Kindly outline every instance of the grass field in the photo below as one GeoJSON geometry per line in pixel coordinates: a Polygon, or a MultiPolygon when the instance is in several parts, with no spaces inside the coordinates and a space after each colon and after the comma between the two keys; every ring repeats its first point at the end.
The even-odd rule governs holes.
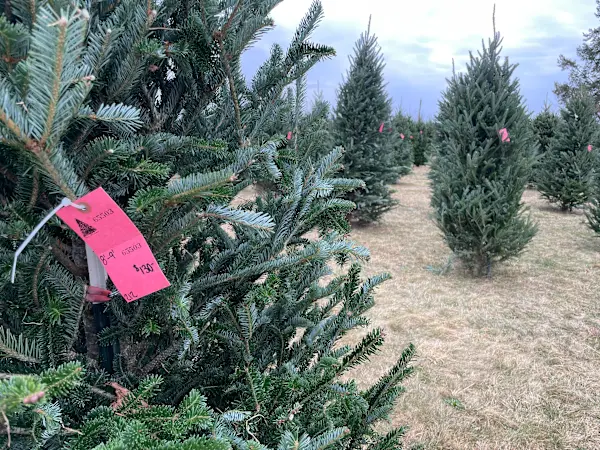
{"type": "Polygon", "coordinates": [[[416,343],[418,354],[416,374],[406,384],[407,392],[401,399],[393,418],[394,425],[408,424],[407,448],[433,449],[600,449],[600,241],[587,226],[581,213],[564,214],[552,208],[533,191],[526,191],[525,199],[539,225],[539,232],[523,255],[496,268],[492,279],[473,280],[456,268],[443,275],[434,274],[425,266],[445,266],[449,252],[431,218],[426,168],[418,168],[395,188],[400,205],[385,216],[380,224],[353,230],[352,239],[370,248],[373,257],[366,267],[367,275],[388,271],[394,277],[376,290],[376,305],[370,313],[374,325],[386,329],[386,344],[382,352],[351,375],[366,386],[389,368],[408,342],[416,343]]]}

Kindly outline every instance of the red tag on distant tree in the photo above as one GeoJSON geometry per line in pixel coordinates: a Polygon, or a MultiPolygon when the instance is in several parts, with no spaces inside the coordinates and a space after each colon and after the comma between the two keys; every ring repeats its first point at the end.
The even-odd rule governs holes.
{"type": "Polygon", "coordinates": [[[100,187],[80,198],[73,203],[82,204],[86,207],[85,212],[69,205],[63,208],[56,213],[74,232],[78,234],[100,259],[113,283],[127,302],[137,300],[171,285],[159,266],[149,246],[141,233],[127,215],[105,191],[100,187]]]}

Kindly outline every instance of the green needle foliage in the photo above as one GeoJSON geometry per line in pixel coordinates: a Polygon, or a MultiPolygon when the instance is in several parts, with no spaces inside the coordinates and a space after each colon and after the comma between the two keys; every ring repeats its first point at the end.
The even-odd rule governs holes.
{"type": "Polygon", "coordinates": [[[534,133],[537,139],[539,146],[538,151],[542,155],[547,152],[553,139],[557,134],[559,123],[559,117],[551,111],[549,104],[545,104],[544,109],[534,118],[533,123],[534,133]]]}
{"type": "MultiPolygon", "coordinates": [[[[361,280],[358,263],[368,258],[368,250],[345,238],[349,227],[346,218],[356,205],[344,197],[365,184],[360,180],[340,177],[342,149],[332,147],[306,160],[302,148],[282,143],[277,105],[290,103],[284,92],[319,61],[332,55],[333,49],[308,41],[323,12],[320,2],[313,2],[286,51],[277,46],[249,84],[241,74],[239,55],[273,25],[269,13],[281,0],[226,1],[96,2],[87,10],[62,0],[50,3],[13,0],[0,2],[0,193],[0,442],[16,448],[171,449],[393,449],[401,448],[402,427],[380,435],[376,422],[387,418],[411,369],[414,347],[408,346],[387,374],[363,392],[346,373],[364,362],[383,345],[382,331],[374,328],[355,346],[341,345],[340,339],[356,328],[369,326],[365,314],[374,304],[373,291],[388,275],[361,280]],[[114,297],[99,309],[107,326],[99,330],[85,295],[89,282],[84,242],[56,218],[50,220],[20,256],[15,285],[9,281],[14,251],[42,218],[66,197],[73,200],[100,186],[124,209],[145,237],[172,286],[128,304],[109,281],[114,297]],[[233,207],[232,199],[254,181],[270,184],[264,196],[233,207]],[[345,274],[324,283],[332,265],[352,263],[345,274]]],[[[294,121],[302,116],[288,110],[294,121]]]]}
{"type": "Polygon", "coordinates": [[[500,62],[501,38],[497,33],[477,56],[472,55],[465,73],[453,76],[440,104],[439,121],[440,141],[431,165],[431,177],[433,184],[432,204],[437,222],[451,250],[477,275],[486,274],[490,275],[493,263],[518,255],[535,234],[536,228],[525,214],[521,198],[531,174],[535,148],[534,140],[522,102],[517,81],[511,78],[516,66],[500,62]],[[510,142],[503,142],[499,132],[505,127],[510,135],[510,142]]]}
{"type": "MultiPolygon", "coordinates": [[[[7,436],[6,443],[11,448],[41,448],[60,432],[72,432],[64,427],[60,407],[56,400],[67,395],[80,384],[85,371],[79,362],[69,362],[52,369],[48,369],[38,374],[1,375],[0,384],[0,432],[7,436]]],[[[0,328],[5,340],[9,331],[0,328]]]]}
{"type": "Polygon", "coordinates": [[[537,187],[543,197],[548,199],[552,203],[558,203],[561,210],[568,211],[587,202],[593,190],[593,179],[596,166],[596,155],[598,148],[594,151],[598,138],[598,126],[596,120],[596,110],[593,98],[583,90],[571,95],[567,100],[565,107],[561,112],[561,117],[555,137],[551,142],[549,148],[543,155],[536,175],[537,187]]]}
{"type": "Polygon", "coordinates": [[[419,119],[414,125],[413,128],[411,141],[413,149],[413,154],[414,164],[418,166],[426,165],[430,151],[431,144],[430,133],[426,123],[419,119]]]}
{"type": "Polygon", "coordinates": [[[375,36],[370,34],[370,26],[368,31],[362,34],[356,44],[350,67],[345,80],[340,87],[336,109],[334,115],[334,135],[335,143],[344,147],[345,151],[344,162],[344,176],[363,180],[366,187],[362,190],[353,192],[346,197],[358,205],[353,217],[359,221],[368,223],[379,220],[384,213],[392,208],[396,203],[391,197],[390,185],[397,180],[400,172],[395,165],[394,141],[389,137],[386,124],[391,123],[391,102],[386,92],[383,73],[384,65],[383,58],[375,36]],[[383,121],[385,130],[379,131],[383,121]]]}

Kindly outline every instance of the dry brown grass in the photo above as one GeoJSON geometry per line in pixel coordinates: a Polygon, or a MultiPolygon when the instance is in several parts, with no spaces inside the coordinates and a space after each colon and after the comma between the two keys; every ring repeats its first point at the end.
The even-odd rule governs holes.
{"type": "Polygon", "coordinates": [[[539,225],[539,232],[522,257],[496,268],[493,279],[472,279],[455,269],[443,276],[424,269],[428,265],[443,266],[450,254],[431,218],[426,168],[419,168],[398,185],[396,195],[401,204],[377,225],[353,230],[352,238],[371,249],[372,258],[366,269],[368,274],[390,271],[394,278],[380,287],[376,294],[376,305],[370,313],[373,325],[385,327],[387,339],[383,351],[351,375],[367,386],[390,367],[408,342],[416,343],[419,355],[416,374],[406,383],[407,393],[403,395],[393,416],[394,425],[409,424],[408,446],[419,444],[425,449],[600,449],[600,305],[598,294],[600,275],[600,242],[586,226],[582,213],[565,214],[551,208],[532,191],[526,192],[525,199],[539,225]]]}

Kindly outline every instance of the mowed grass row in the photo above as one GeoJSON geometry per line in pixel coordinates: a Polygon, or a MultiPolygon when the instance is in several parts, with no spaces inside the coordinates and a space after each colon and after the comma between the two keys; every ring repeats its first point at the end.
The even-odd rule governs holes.
{"type": "Polygon", "coordinates": [[[377,225],[353,229],[352,238],[370,249],[373,257],[367,266],[367,274],[389,271],[394,278],[376,290],[376,305],[370,313],[374,326],[383,326],[386,332],[386,345],[367,367],[362,366],[350,375],[367,385],[390,367],[408,342],[416,343],[419,353],[416,373],[406,385],[407,390],[393,414],[393,423],[410,425],[407,448],[446,449],[600,449],[600,241],[588,227],[581,212],[566,214],[552,208],[534,191],[526,191],[524,198],[539,226],[539,232],[527,249],[518,259],[497,266],[492,279],[472,279],[456,268],[441,276],[425,267],[446,266],[450,253],[431,218],[429,181],[426,168],[416,168],[413,174],[402,179],[395,196],[401,203],[377,225]]]}

